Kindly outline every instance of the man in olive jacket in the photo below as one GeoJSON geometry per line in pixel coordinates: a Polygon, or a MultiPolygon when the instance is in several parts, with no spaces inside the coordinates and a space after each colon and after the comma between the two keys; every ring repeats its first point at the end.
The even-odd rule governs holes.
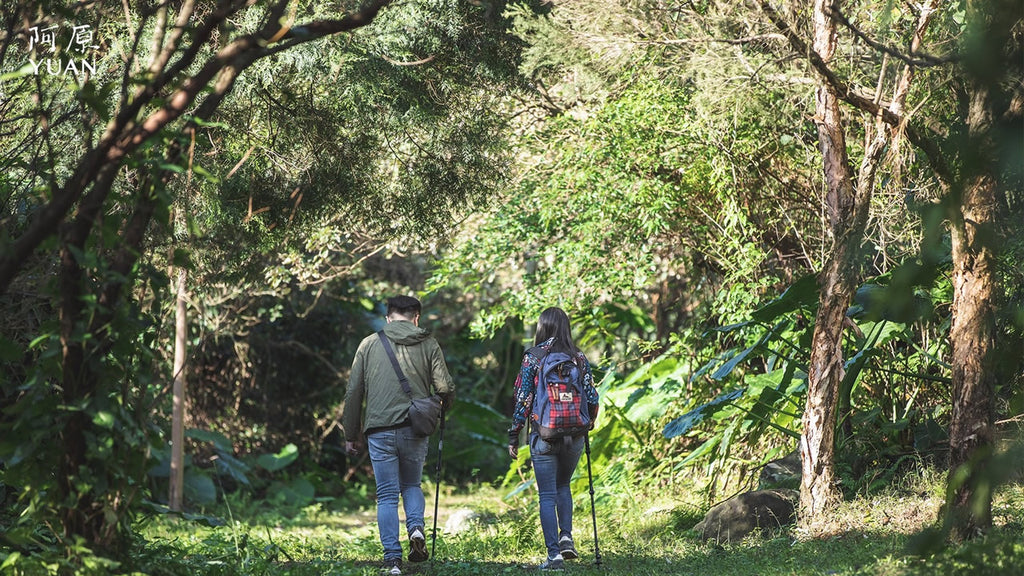
{"type": "MultiPolygon", "coordinates": [[[[362,451],[362,437],[366,440],[376,482],[378,528],[384,552],[385,568],[393,575],[401,574],[402,550],[399,531],[398,501],[401,494],[410,542],[409,561],[420,562],[428,559],[424,530],[425,499],[421,487],[422,471],[428,448],[428,438],[414,435],[408,417],[410,398],[404,391],[377,333],[365,338],[358,347],[352,366],[343,413],[343,423],[348,454],[357,455],[362,451]]],[[[415,397],[426,397],[433,391],[442,396],[446,407],[451,405],[454,387],[440,346],[431,334],[418,326],[422,304],[417,299],[406,296],[397,296],[387,300],[387,323],[384,330],[415,397]]]]}

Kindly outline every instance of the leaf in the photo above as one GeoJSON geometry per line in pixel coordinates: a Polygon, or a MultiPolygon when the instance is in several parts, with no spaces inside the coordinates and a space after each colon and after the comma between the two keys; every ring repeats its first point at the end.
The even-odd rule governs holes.
{"type": "Polygon", "coordinates": [[[929,417],[915,427],[913,440],[914,448],[917,452],[923,453],[929,453],[948,442],[948,435],[945,429],[933,419],[929,417]]]}
{"type": "Polygon", "coordinates": [[[2,565],[0,565],[0,570],[4,570],[8,569],[12,567],[17,563],[21,556],[20,552],[15,551],[8,555],[6,559],[2,565]]]}
{"type": "Polygon", "coordinates": [[[21,78],[25,76],[32,75],[34,72],[34,68],[30,63],[26,63],[25,65],[15,71],[2,74],[0,74],[0,83],[21,78]]]}
{"type": "Polygon", "coordinates": [[[729,349],[719,354],[703,365],[694,373],[690,379],[690,383],[695,382],[702,376],[711,370],[715,366],[730,356],[729,355],[735,353],[735,349],[729,349]]]}
{"type": "Polygon", "coordinates": [[[750,325],[752,323],[748,321],[746,322],[742,322],[729,325],[716,327],[708,331],[715,332],[728,333],[745,327],[750,325]]]}
{"type": "Polygon", "coordinates": [[[518,484],[514,490],[507,494],[506,493],[505,499],[509,499],[518,495],[525,491],[534,485],[534,479],[530,479],[522,482],[518,484]]]}
{"type": "Polygon", "coordinates": [[[216,502],[217,498],[217,491],[213,479],[208,475],[199,471],[194,468],[185,469],[184,480],[184,487],[186,495],[192,500],[200,504],[212,504],[216,502]]]}
{"type": "Polygon", "coordinates": [[[812,274],[801,278],[795,282],[779,296],[751,314],[751,318],[760,322],[770,322],[787,313],[806,308],[811,308],[817,304],[818,296],[818,287],[816,278],[812,274]]]}
{"type": "Polygon", "coordinates": [[[297,447],[293,444],[288,444],[276,454],[262,454],[257,459],[257,463],[266,470],[272,472],[280,470],[286,467],[298,458],[298,452],[297,447]]]}
{"type": "Polygon", "coordinates": [[[270,493],[272,493],[274,499],[293,506],[304,506],[310,502],[316,494],[316,490],[310,482],[303,478],[297,478],[288,483],[280,482],[275,482],[270,487],[270,493]]]}
{"type": "Polygon", "coordinates": [[[200,176],[210,183],[219,184],[220,180],[217,176],[204,168],[198,165],[193,165],[192,168],[193,172],[197,175],[200,176]]]}
{"type": "Polygon", "coordinates": [[[747,357],[763,340],[738,353],[716,370],[710,377],[714,380],[720,380],[729,375],[735,367],[747,357]]]}
{"type": "Polygon", "coordinates": [[[110,120],[110,96],[117,85],[114,81],[102,84],[98,90],[94,82],[86,82],[76,94],[77,98],[83,102],[94,111],[105,121],[110,120]]]}
{"type": "Polygon", "coordinates": [[[251,485],[246,475],[250,468],[243,462],[228,453],[218,450],[217,458],[215,463],[218,470],[226,473],[235,480],[245,485],[251,485]]]}
{"type": "Polygon", "coordinates": [[[176,512],[172,511],[167,505],[154,502],[144,498],[141,502],[142,507],[156,514],[165,515],[176,515],[186,520],[200,524],[209,527],[216,527],[226,525],[225,521],[219,518],[207,515],[176,512]]]}
{"type": "Polygon", "coordinates": [[[94,415],[92,420],[94,424],[100,427],[108,429],[108,430],[113,429],[115,422],[115,417],[110,411],[100,410],[94,415]]]}
{"type": "Polygon", "coordinates": [[[482,439],[486,439],[488,443],[504,447],[507,442],[507,435],[499,426],[495,426],[495,422],[503,422],[507,417],[491,407],[479,401],[456,399],[455,404],[448,417],[458,422],[459,429],[482,439]]]}
{"type": "Polygon", "coordinates": [[[194,268],[194,265],[191,259],[189,250],[175,247],[172,258],[172,264],[176,267],[190,270],[194,268]]]}
{"type": "Polygon", "coordinates": [[[726,393],[721,394],[710,402],[705,403],[668,423],[663,430],[663,435],[667,440],[686,433],[702,421],[707,416],[714,413],[723,406],[742,396],[745,392],[745,388],[740,388],[726,393]]]}
{"type": "Polygon", "coordinates": [[[682,461],[678,466],[683,467],[711,452],[713,450],[721,443],[722,435],[715,435],[706,441],[682,461]]]}
{"type": "Polygon", "coordinates": [[[185,434],[186,437],[202,442],[211,442],[217,449],[226,453],[233,453],[234,451],[231,441],[221,433],[199,429],[188,429],[185,434]]]}
{"type": "Polygon", "coordinates": [[[183,513],[180,516],[185,519],[202,525],[208,527],[217,527],[226,525],[226,522],[222,519],[215,517],[201,514],[183,513]]]}

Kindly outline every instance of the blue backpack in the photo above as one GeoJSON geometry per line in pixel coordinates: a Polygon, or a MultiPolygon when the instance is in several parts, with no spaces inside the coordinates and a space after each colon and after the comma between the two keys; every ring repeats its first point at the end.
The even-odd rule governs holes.
{"type": "Polygon", "coordinates": [[[528,351],[538,358],[539,364],[538,376],[531,417],[535,430],[544,440],[549,440],[586,433],[592,427],[588,403],[583,390],[583,373],[574,356],[563,352],[551,352],[535,346],[528,351]]]}

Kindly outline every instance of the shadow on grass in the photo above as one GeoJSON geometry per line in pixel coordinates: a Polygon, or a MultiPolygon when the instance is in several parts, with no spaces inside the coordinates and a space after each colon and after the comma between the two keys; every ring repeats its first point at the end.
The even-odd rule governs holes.
{"type": "MultiPolygon", "coordinates": [[[[640,552],[640,543],[615,542],[609,551],[602,551],[602,564],[595,565],[593,557],[585,552],[581,559],[567,562],[563,574],[586,576],[660,576],[664,575],[721,576],[917,576],[939,574],[958,576],[990,575],[995,576],[1024,574],[1024,545],[1019,544],[1021,531],[1017,528],[930,559],[918,558],[906,553],[907,536],[888,533],[852,531],[829,539],[798,541],[783,533],[771,539],[753,538],[738,544],[719,546],[696,543],[681,535],[682,546],[672,549],[662,546],[648,546],[640,552]]],[[[493,559],[487,559],[478,548],[466,559],[441,556],[435,560],[417,564],[403,562],[402,573],[426,576],[502,576],[512,574],[543,574],[537,568],[538,557],[509,558],[509,552],[496,542],[493,551],[493,559]]],[[[323,561],[308,561],[277,563],[266,574],[297,576],[366,576],[383,574],[381,560],[351,558],[323,561]]]]}
{"type": "MultiPolygon", "coordinates": [[[[427,576],[474,576],[520,574],[552,574],[551,572],[541,572],[536,563],[505,562],[490,561],[444,559],[420,563],[403,562],[401,569],[403,575],[413,574],[427,576]]],[[[680,573],[664,569],[666,565],[662,559],[659,566],[649,565],[656,562],[650,559],[626,558],[622,557],[604,561],[599,565],[595,565],[593,561],[567,562],[564,570],[554,574],[607,575],[638,575],[680,573]]],[[[352,561],[333,563],[338,568],[344,567],[357,570],[361,573],[377,573],[384,574],[382,561],[352,561]]],[[[279,565],[284,572],[290,574],[301,574],[312,573],[310,569],[323,570],[325,566],[319,563],[290,562],[279,565]]]]}

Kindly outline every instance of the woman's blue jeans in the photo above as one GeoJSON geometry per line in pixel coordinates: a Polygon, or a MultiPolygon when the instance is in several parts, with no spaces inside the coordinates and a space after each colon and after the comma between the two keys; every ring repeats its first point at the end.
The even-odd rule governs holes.
{"type": "Polygon", "coordinates": [[[375,432],[367,436],[368,449],[374,473],[376,484],[378,530],[385,560],[402,559],[398,507],[399,494],[402,499],[406,520],[407,531],[411,532],[414,527],[424,527],[424,515],[425,501],[421,486],[422,471],[428,449],[428,438],[415,436],[409,426],[397,429],[375,432]]]}
{"type": "Polygon", "coordinates": [[[549,559],[560,553],[558,541],[562,535],[572,535],[573,500],[570,487],[570,483],[584,447],[584,437],[568,437],[546,441],[535,433],[531,433],[530,438],[531,457],[539,495],[541,525],[549,559]]]}

